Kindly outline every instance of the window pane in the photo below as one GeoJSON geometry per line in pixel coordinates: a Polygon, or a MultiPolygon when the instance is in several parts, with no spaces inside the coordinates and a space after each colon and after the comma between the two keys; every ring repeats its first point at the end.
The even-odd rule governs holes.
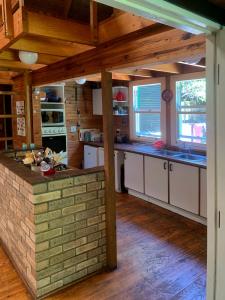
{"type": "Polygon", "coordinates": [[[178,117],[178,140],[186,142],[199,143],[206,144],[206,115],[204,114],[179,114],[178,117]]]}
{"type": "Polygon", "coordinates": [[[183,107],[206,106],[206,80],[207,79],[204,78],[200,79],[187,80],[177,81],[176,84],[176,93],[177,109],[180,110],[182,106],[183,107]]]}
{"type": "Polygon", "coordinates": [[[136,120],[136,136],[149,137],[153,137],[157,138],[161,137],[160,118],[160,114],[158,113],[154,114],[144,113],[137,113],[135,114],[136,120]]]}
{"type": "Polygon", "coordinates": [[[134,87],[133,91],[134,95],[134,109],[137,110],[146,110],[160,111],[161,107],[161,83],[156,83],[158,84],[154,84],[139,86],[134,87]]]}

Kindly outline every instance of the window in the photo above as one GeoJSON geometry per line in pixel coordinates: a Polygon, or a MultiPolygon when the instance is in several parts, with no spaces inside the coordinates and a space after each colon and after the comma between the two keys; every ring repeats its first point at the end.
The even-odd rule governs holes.
{"type": "Polygon", "coordinates": [[[189,74],[189,78],[180,78],[180,80],[177,78],[174,82],[175,93],[176,99],[176,108],[175,106],[176,114],[175,120],[176,122],[176,144],[183,143],[190,143],[198,145],[206,145],[206,80],[203,76],[196,78],[192,78],[189,74]]]}
{"type": "Polygon", "coordinates": [[[136,82],[132,83],[132,119],[131,117],[132,122],[131,126],[132,132],[132,138],[134,139],[145,140],[160,139],[165,135],[161,132],[163,131],[162,124],[164,123],[162,120],[163,103],[161,101],[161,93],[164,88],[164,84],[160,81],[163,81],[159,79],[157,80],[146,81],[136,82]]]}

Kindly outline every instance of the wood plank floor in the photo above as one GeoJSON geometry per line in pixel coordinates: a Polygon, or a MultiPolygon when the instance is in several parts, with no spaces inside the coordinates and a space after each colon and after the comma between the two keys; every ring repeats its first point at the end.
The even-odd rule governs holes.
{"type": "MultiPolygon", "coordinates": [[[[118,269],[113,272],[97,275],[87,280],[47,298],[49,300],[114,300],[201,300],[205,299],[206,271],[206,227],[138,199],[132,196],[124,195],[118,195],[117,225],[118,239],[118,269]]],[[[31,299],[19,277],[0,247],[0,300],[7,299],[26,300],[31,299]]]]}

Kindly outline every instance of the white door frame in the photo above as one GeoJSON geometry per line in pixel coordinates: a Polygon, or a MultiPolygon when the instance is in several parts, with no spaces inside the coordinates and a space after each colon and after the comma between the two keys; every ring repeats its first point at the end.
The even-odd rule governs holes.
{"type": "Polygon", "coordinates": [[[207,167],[207,299],[211,300],[215,299],[215,292],[216,270],[216,213],[217,209],[216,200],[216,126],[215,122],[216,118],[216,52],[216,34],[212,34],[207,37],[206,44],[206,67],[207,93],[206,91],[207,99],[207,154],[208,158],[207,167]]]}

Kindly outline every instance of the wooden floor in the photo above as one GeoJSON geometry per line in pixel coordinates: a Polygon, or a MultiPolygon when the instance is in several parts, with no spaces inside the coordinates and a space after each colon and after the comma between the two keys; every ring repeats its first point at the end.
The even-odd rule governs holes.
{"type": "MultiPolygon", "coordinates": [[[[118,269],[111,273],[106,273],[98,275],[65,290],[53,296],[46,298],[49,300],[101,300],[105,299],[112,300],[167,300],[171,299],[176,300],[200,300],[205,299],[206,271],[206,228],[202,225],[195,223],[177,215],[131,196],[123,195],[118,195],[118,217],[117,221],[118,241],[118,269]]],[[[31,299],[19,277],[0,247],[0,300],[10,299],[23,300],[31,299]]]]}

